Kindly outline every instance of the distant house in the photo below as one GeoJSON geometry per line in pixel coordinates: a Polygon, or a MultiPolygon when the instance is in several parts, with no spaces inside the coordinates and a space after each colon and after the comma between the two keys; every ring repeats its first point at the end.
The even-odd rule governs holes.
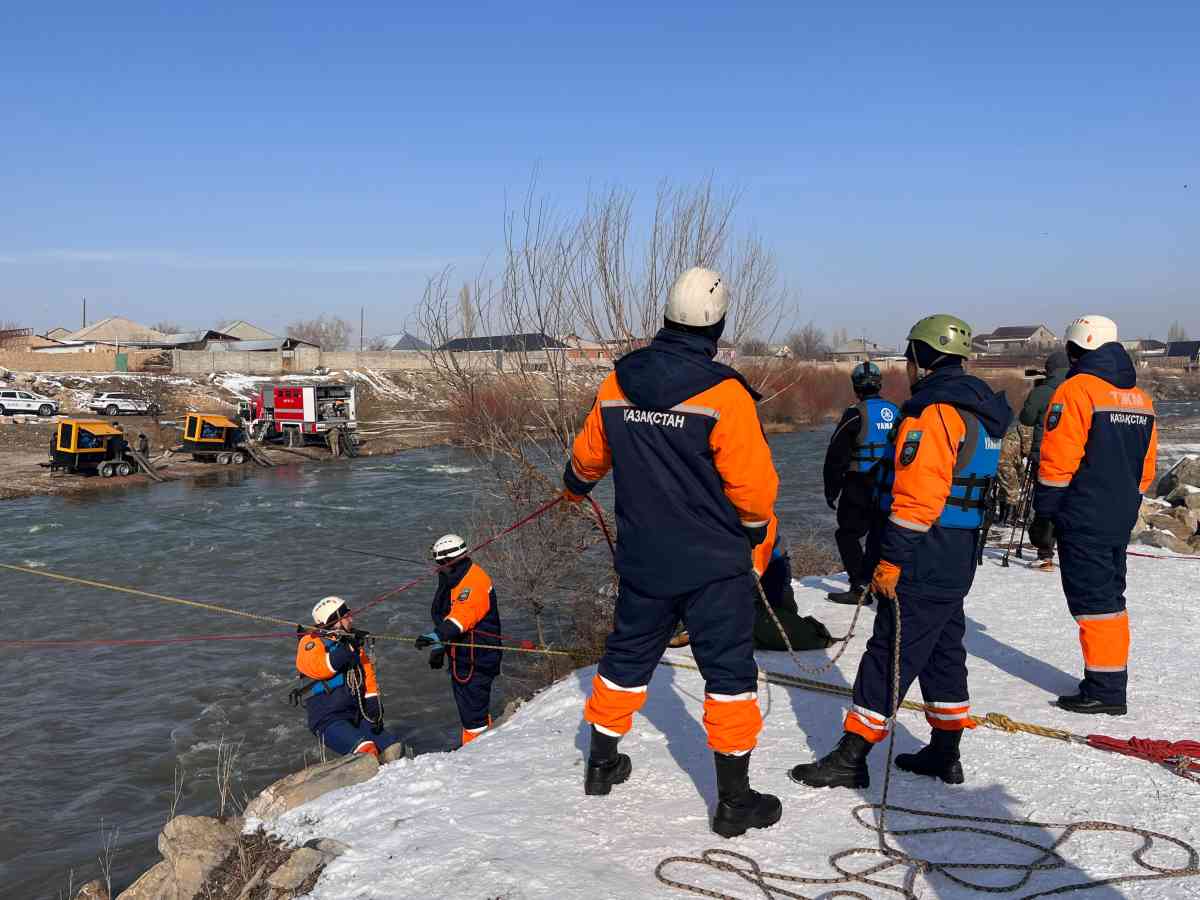
{"type": "Polygon", "coordinates": [[[1129,353],[1144,357],[1160,357],[1166,355],[1168,346],[1165,342],[1149,339],[1139,339],[1128,341],[1121,341],[1122,345],[1129,353]]]}
{"type": "Polygon", "coordinates": [[[91,342],[108,344],[149,342],[163,339],[165,336],[162,332],[120,316],[112,316],[80,329],[59,340],[74,342],[91,342]]]}
{"type": "Polygon", "coordinates": [[[1058,345],[1058,337],[1044,325],[1024,325],[1022,326],[1006,326],[998,328],[985,338],[986,352],[990,354],[1017,354],[1039,352],[1058,345]]]}
{"type": "Polygon", "coordinates": [[[268,340],[278,338],[276,335],[243,320],[236,320],[221,325],[217,330],[236,340],[268,340]]]}
{"type": "Polygon", "coordinates": [[[1191,363],[1200,362],[1200,341],[1178,341],[1169,343],[1165,352],[1166,358],[1184,359],[1191,363]]]}
{"type": "Polygon", "coordinates": [[[604,342],[588,340],[573,333],[558,338],[568,349],[566,355],[569,361],[582,363],[593,362],[609,363],[613,358],[611,348],[604,342]]]}
{"type": "Polygon", "coordinates": [[[715,359],[719,362],[726,364],[732,364],[737,356],[737,348],[733,343],[723,340],[719,340],[717,353],[715,359]]]}
{"type": "Polygon", "coordinates": [[[71,334],[70,330],[62,327],[57,327],[47,331],[43,336],[44,337],[49,340],[56,341],[61,341],[67,338],[71,334]]]}
{"type": "Polygon", "coordinates": [[[405,332],[382,335],[372,340],[370,346],[378,350],[387,351],[427,351],[431,349],[431,345],[406,331],[405,332]]]}
{"type": "Polygon", "coordinates": [[[830,354],[834,360],[844,362],[862,362],[880,356],[890,355],[894,353],[893,349],[865,339],[852,339],[834,349],[830,354]]]}
{"type": "Polygon", "coordinates": [[[462,338],[453,339],[438,347],[438,351],[459,352],[492,352],[519,353],[542,352],[553,350],[569,350],[568,346],[560,340],[541,333],[526,333],[520,334],[462,338]]]}
{"type": "Polygon", "coordinates": [[[271,339],[257,340],[216,340],[208,341],[202,349],[209,352],[229,351],[236,352],[258,352],[287,351],[294,350],[299,347],[308,347],[320,349],[318,345],[298,338],[290,337],[276,337],[271,339]]]}
{"type": "Polygon", "coordinates": [[[985,353],[988,351],[987,344],[987,339],[991,337],[990,333],[988,334],[978,334],[972,337],[972,351],[976,353],[985,353]]]}

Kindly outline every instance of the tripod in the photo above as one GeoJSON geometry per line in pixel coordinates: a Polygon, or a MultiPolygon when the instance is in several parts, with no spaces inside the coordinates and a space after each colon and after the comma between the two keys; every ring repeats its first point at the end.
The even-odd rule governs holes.
{"type": "Polygon", "coordinates": [[[1032,505],[1033,493],[1033,486],[1032,482],[1034,465],[1034,456],[1032,452],[1027,458],[1020,485],[1016,517],[1012,524],[1010,535],[1001,563],[1001,567],[1008,567],[1011,553],[1015,542],[1017,542],[1016,557],[1022,559],[1023,545],[1028,517],[1032,505]]]}

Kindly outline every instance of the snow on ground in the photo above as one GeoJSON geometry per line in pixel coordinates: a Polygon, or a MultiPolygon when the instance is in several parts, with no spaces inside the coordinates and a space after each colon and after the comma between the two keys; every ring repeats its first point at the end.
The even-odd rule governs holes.
{"type": "MultiPolygon", "coordinates": [[[[582,670],[531,700],[505,725],[458,752],[427,755],[387,766],[370,782],[331,794],[289,813],[277,830],[298,841],[317,836],[338,838],[353,848],[327,868],[311,896],[318,900],[419,897],[492,898],[675,898],[689,896],[657,883],[653,871],[662,858],[718,847],[753,856],[768,870],[823,876],[832,874],[825,858],[840,849],[874,846],[873,834],[851,819],[852,806],[881,796],[884,750],[871,754],[872,788],[862,792],[803,789],[786,778],[788,767],[829,750],[837,740],[846,700],[764,684],[759,696],[766,723],[752,763],[752,783],[783,798],[784,820],[771,829],[726,842],[709,832],[708,817],[715,802],[715,779],[701,724],[703,687],[697,673],[664,667],[655,672],[647,704],[621,748],[633,758],[633,777],[607,798],[584,797],[582,787],[586,735],[579,712],[594,669],[582,670]]],[[[1132,620],[1131,713],[1125,718],[1075,716],[1049,706],[1054,696],[1075,689],[1081,665],[1075,625],[1067,613],[1057,578],[1016,563],[1006,570],[990,555],[967,602],[969,663],[974,712],[1000,711],[1014,718],[1083,733],[1180,739],[1200,739],[1200,658],[1195,651],[1200,615],[1195,589],[1200,563],[1130,557],[1128,597],[1132,620]]],[[[1200,845],[1200,786],[1146,762],[1041,738],[978,728],[963,738],[966,785],[954,787],[900,772],[892,779],[891,803],[961,814],[1055,822],[1103,820],[1145,827],[1200,845]]],[[[1141,841],[1131,835],[1080,833],[1064,847],[1069,869],[1036,875],[1015,897],[1103,876],[1140,873],[1128,855],[1141,841]]],[[[929,859],[1026,862],[1039,855],[1029,849],[968,834],[895,838],[901,848],[929,859]]],[[[845,582],[812,577],[796,583],[799,606],[819,616],[836,635],[845,632],[852,610],[826,603],[823,592],[845,582]]],[[[1092,888],[1080,897],[1200,898],[1200,878],[1092,888]]],[[[673,876],[748,899],[762,895],[746,882],[705,870],[676,868],[673,876]]],[[[835,671],[820,677],[848,686],[870,629],[873,611],[864,611],[864,622],[835,671]]],[[[901,713],[897,752],[915,749],[928,733],[923,716],[901,713]]],[[[979,897],[936,874],[916,878],[922,897],[979,897]]],[[[786,673],[796,671],[785,654],[760,653],[761,668],[786,673]]],[[[1058,836],[1056,829],[1001,829],[1047,844],[1058,836]]],[[[1183,853],[1160,848],[1147,861],[1170,866],[1184,865],[1183,853]]],[[[897,814],[892,822],[902,828],[944,824],[897,814]]],[[[974,877],[992,884],[1014,877],[979,872],[974,877]]],[[[807,897],[821,894],[820,887],[786,885],[807,897]]],[[[866,869],[877,857],[847,859],[846,864],[866,869]]],[[[825,659],[824,652],[802,654],[810,665],[825,659]]],[[[898,896],[872,888],[857,888],[869,896],[898,896]]],[[[673,658],[690,661],[687,651],[670,651],[673,658]]]]}

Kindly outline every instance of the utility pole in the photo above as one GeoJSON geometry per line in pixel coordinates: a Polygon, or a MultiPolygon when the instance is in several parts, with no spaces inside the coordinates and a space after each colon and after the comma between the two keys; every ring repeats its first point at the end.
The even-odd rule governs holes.
{"type": "Polygon", "coordinates": [[[360,345],[359,352],[363,352],[364,333],[365,311],[365,307],[360,306],[360,345]]]}
{"type": "Polygon", "coordinates": [[[87,303],[86,298],[82,298],[82,323],[81,328],[86,328],[87,324],[87,303]]]}

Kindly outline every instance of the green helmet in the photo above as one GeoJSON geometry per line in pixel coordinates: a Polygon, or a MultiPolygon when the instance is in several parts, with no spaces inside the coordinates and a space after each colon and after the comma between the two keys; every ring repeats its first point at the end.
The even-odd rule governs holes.
{"type": "Polygon", "coordinates": [[[970,326],[962,320],[949,314],[935,314],[919,320],[911,329],[907,337],[907,341],[921,341],[940,353],[968,358],[972,350],[972,331],[970,326]]]}

